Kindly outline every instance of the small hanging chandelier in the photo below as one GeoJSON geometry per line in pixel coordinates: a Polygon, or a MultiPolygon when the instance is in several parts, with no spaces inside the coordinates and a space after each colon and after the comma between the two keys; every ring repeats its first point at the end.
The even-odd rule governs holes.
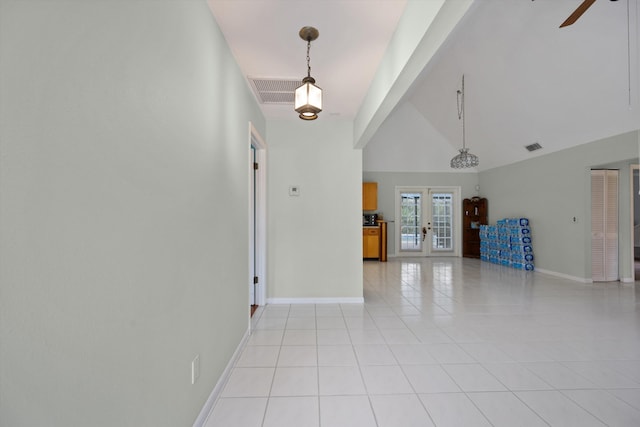
{"type": "Polygon", "coordinates": [[[450,164],[451,168],[458,169],[475,167],[479,165],[479,160],[476,155],[469,153],[469,149],[467,148],[465,139],[466,135],[465,125],[464,100],[464,74],[462,77],[462,89],[457,91],[457,98],[458,116],[459,120],[462,119],[462,126],[463,132],[462,134],[463,148],[459,149],[459,154],[452,158],[450,164]]]}
{"type": "Polygon", "coordinates": [[[315,27],[305,26],[299,31],[299,35],[302,39],[307,41],[307,76],[302,79],[302,85],[295,89],[295,93],[294,110],[299,113],[299,117],[304,120],[314,120],[318,118],[317,114],[322,111],[322,89],[315,85],[315,79],[310,74],[310,49],[311,41],[316,40],[319,35],[319,31],[315,27]]]}

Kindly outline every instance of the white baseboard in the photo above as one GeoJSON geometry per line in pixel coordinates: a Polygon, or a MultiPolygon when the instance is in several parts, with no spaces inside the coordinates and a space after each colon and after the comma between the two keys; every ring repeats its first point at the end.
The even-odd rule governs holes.
{"type": "Polygon", "coordinates": [[[364,297],[322,297],[320,298],[267,298],[267,304],[360,304],[364,303],[364,297]]]}
{"type": "Polygon", "coordinates": [[[240,354],[250,335],[250,329],[247,329],[242,339],[215,386],[197,418],[192,427],[204,427],[205,424],[209,416],[213,409],[215,403],[222,391],[231,373],[232,369],[240,355],[240,354]]]}
{"type": "MultiPolygon", "coordinates": [[[[582,278],[552,271],[536,268],[535,271],[545,274],[553,276],[567,279],[583,283],[594,283],[591,278],[582,278]]],[[[623,277],[618,280],[622,283],[634,283],[634,279],[630,277],[623,277]]]]}
{"type": "Polygon", "coordinates": [[[553,276],[567,279],[578,282],[585,283],[593,283],[593,280],[589,278],[583,278],[562,273],[552,271],[538,268],[536,267],[534,271],[545,274],[553,276]]]}

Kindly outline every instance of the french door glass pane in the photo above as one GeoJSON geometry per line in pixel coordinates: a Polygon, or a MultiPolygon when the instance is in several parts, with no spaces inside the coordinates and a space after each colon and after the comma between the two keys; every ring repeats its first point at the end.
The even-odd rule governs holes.
{"type": "Polygon", "coordinates": [[[432,243],[432,250],[453,250],[452,221],[452,209],[453,195],[450,193],[432,193],[431,199],[432,205],[432,228],[433,232],[432,243]]]}
{"type": "Polygon", "coordinates": [[[422,219],[421,193],[401,193],[401,232],[400,249],[403,251],[422,251],[421,223],[422,219]]]}

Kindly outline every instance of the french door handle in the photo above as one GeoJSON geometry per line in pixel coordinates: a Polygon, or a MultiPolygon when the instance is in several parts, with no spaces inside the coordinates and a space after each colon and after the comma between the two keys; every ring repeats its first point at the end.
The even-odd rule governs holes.
{"type": "Polygon", "coordinates": [[[426,238],[427,233],[427,229],[426,227],[422,227],[422,240],[423,242],[426,238]]]}

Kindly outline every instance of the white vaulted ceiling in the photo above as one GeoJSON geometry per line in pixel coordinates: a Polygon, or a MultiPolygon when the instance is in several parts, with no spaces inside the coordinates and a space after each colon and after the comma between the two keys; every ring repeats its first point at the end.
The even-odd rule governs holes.
{"type": "MultiPolygon", "coordinates": [[[[388,134],[387,124],[401,122],[405,128],[397,130],[399,135],[420,135],[427,128],[437,136],[432,155],[442,156],[445,163],[461,144],[461,124],[457,117],[456,94],[463,73],[465,77],[467,144],[481,159],[480,170],[515,162],[532,156],[551,152],[640,128],[638,41],[638,0],[598,1],[573,25],[559,30],[559,25],[583,0],[475,0],[472,6],[407,90],[381,129],[388,134]],[[393,115],[409,109],[417,112],[413,121],[393,119],[393,115]],[[531,154],[523,146],[539,142],[544,148],[531,154]],[[448,153],[442,146],[443,142],[451,147],[448,153]]],[[[320,29],[320,37],[311,46],[312,74],[325,92],[325,108],[319,119],[355,118],[408,2],[441,0],[209,0],[209,5],[246,77],[302,78],[306,71],[306,44],[296,35],[301,26],[311,25],[320,29]]],[[[261,105],[266,118],[299,120],[290,106],[261,105]]]]}
{"type": "MultiPolygon", "coordinates": [[[[638,62],[637,18],[630,19],[631,28],[627,28],[627,1],[598,0],[573,26],[558,29],[559,25],[581,1],[560,0],[512,1],[489,0],[479,2],[460,23],[443,53],[423,77],[409,100],[432,125],[457,146],[461,145],[461,126],[456,113],[456,88],[460,87],[461,74],[465,73],[465,99],[467,144],[482,160],[480,170],[525,159],[532,156],[524,147],[537,141],[544,148],[534,155],[551,152],[640,128],[638,97],[638,62]]],[[[635,2],[631,0],[632,10],[635,14],[635,2]]]]}

